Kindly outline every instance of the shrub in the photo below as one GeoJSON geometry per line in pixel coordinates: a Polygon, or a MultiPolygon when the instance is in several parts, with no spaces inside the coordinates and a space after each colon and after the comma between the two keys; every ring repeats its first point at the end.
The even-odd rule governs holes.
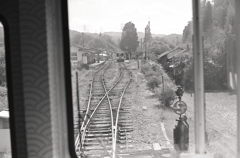
{"type": "Polygon", "coordinates": [[[158,72],[156,72],[150,69],[150,70],[145,72],[145,77],[148,79],[151,77],[155,76],[156,78],[158,76],[158,72]]]}
{"type": "Polygon", "coordinates": [[[152,65],[152,70],[154,71],[158,71],[159,69],[157,65],[155,64],[152,65]]]}
{"type": "Polygon", "coordinates": [[[5,61],[5,56],[4,52],[0,50],[0,85],[2,86],[6,85],[6,76],[5,61]]]}
{"type": "Polygon", "coordinates": [[[148,73],[151,69],[151,66],[148,64],[143,64],[141,67],[141,71],[144,75],[147,71],[148,73]]]}
{"type": "Polygon", "coordinates": [[[164,87],[164,92],[162,88],[162,87],[157,90],[156,93],[158,97],[158,99],[164,106],[169,107],[170,107],[170,104],[171,106],[176,98],[176,94],[175,93],[176,89],[173,85],[169,84],[166,84],[164,87]]]}
{"type": "Polygon", "coordinates": [[[88,64],[84,64],[81,66],[87,70],[89,70],[89,65],[88,64]]]}
{"type": "Polygon", "coordinates": [[[159,87],[160,82],[161,84],[161,79],[160,81],[159,77],[155,76],[151,76],[148,81],[147,84],[147,86],[151,89],[149,90],[153,90],[156,88],[154,87],[159,87]]]}

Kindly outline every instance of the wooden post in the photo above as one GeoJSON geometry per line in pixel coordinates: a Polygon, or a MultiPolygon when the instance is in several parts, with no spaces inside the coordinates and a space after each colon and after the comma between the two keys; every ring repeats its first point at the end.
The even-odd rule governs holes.
{"type": "MultiPolygon", "coordinates": [[[[76,71],[76,97],[78,112],[78,129],[79,135],[81,131],[80,130],[81,127],[80,122],[81,117],[80,113],[80,109],[79,94],[79,90],[78,86],[79,88],[78,79],[78,71],[76,71]]],[[[80,141],[79,142],[81,142],[81,136],[79,137],[80,141]]],[[[81,147],[82,146],[79,146],[79,152],[81,147]]],[[[80,144],[82,143],[78,143],[80,144]]]]}
{"type": "Polygon", "coordinates": [[[162,73],[162,93],[163,99],[162,99],[165,106],[164,100],[165,102],[164,89],[164,78],[162,73]]]}

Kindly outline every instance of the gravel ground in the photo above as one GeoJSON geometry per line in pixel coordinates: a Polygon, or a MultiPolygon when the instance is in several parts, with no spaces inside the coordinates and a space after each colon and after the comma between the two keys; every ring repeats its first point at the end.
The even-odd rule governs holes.
{"type": "MultiPolygon", "coordinates": [[[[206,105],[206,133],[207,137],[206,146],[207,152],[214,154],[215,158],[236,158],[236,152],[237,148],[236,144],[237,134],[236,128],[237,123],[236,118],[237,120],[236,101],[236,95],[231,94],[227,92],[220,93],[205,93],[206,105]]],[[[183,101],[187,102],[188,107],[187,114],[190,127],[190,148],[189,152],[194,152],[194,122],[194,95],[187,93],[183,94],[183,101]]]]}
{"type": "Polygon", "coordinates": [[[143,75],[137,68],[137,63],[133,61],[129,65],[133,75],[133,82],[131,83],[126,95],[125,94],[125,98],[128,102],[132,110],[131,116],[133,121],[134,126],[134,130],[131,135],[133,142],[135,150],[143,150],[152,149],[152,143],[159,143],[163,147],[167,147],[172,148],[172,144],[169,144],[168,138],[165,137],[162,128],[164,124],[164,120],[165,118],[163,114],[164,110],[159,108],[159,102],[155,96],[151,91],[147,89],[146,84],[146,80],[143,75]]]}

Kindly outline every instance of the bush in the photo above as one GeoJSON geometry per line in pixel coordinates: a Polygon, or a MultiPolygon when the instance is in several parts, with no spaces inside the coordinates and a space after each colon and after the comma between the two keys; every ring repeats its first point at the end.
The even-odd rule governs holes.
{"type": "Polygon", "coordinates": [[[84,69],[89,70],[89,65],[88,64],[84,64],[83,63],[82,68],[86,68],[84,69]]]}
{"type": "Polygon", "coordinates": [[[141,67],[141,71],[144,75],[147,71],[148,73],[151,69],[151,66],[148,64],[143,64],[141,67]]]}
{"type": "Polygon", "coordinates": [[[154,71],[158,71],[159,69],[157,65],[155,64],[153,65],[152,66],[152,70],[154,71]]]}
{"type": "Polygon", "coordinates": [[[176,94],[175,93],[176,89],[174,85],[170,84],[166,84],[164,87],[164,92],[162,87],[156,90],[156,93],[158,97],[159,102],[161,102],[164,106],[169,107],[170,107],[170,104],[171,106],[176,98],[176,94]]]}
{"type": "Polygon", "coordinates": [[[148,79],[151,77],[155,76],[156,78],[158,75],[158,73],[152,70],[147,71],[145,73],[145,77],[148,79]]]}
{"type": "Polygon", "coordinates": [[[6,73],[5,60],[5,56],[4,52],[0,50],[1,51],[0,54],[0,84],[1,86],[5,86],[6,84],[6,73]]]}
{"type": "Polygon", "coordinates": [[[87,70],[89,70],[89,65],[87,64],[83,64],[80,62],[78,62],[77,65],[77,70],[79,70],[79,71],[83,69],[83,68],[87,70]]]}
{"type": "Polygon", "coordinates": [[[147,86],[151,89],[149,90],[153,90],[156,88],[154,87],[159,87],[160,82],[161,84],[161,79],[160,81],[159,77],[155,76],[151,76],[148,81],[147,84],[147,86]]]}

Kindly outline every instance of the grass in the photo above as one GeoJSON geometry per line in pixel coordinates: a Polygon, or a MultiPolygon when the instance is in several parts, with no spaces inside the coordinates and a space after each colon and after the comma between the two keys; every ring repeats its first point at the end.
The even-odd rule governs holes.
{"type": "MultiPolygon", "coordinates": [[[[232,95],[227,92],[221,93],[205,93],[206,103],[206,136],[207,134],[206,148],[207,152],[214,154],[215,158],[221,157],[225,157],[230,158],[236,157],[236,152],[237,148],[236,143],[237,136],[236,127],[237,123],[236,119],[237,115],[236,108],[236,96],[232,95]]],[[[189,141],[189,152],[194,153],[195,149],[194,128],[195,128],[194,121],[194,95],[191,96],[191,94],[185,93],[183,96],[182,100],[186,102],[188,106],[188,109],[186,113],[188,120],[187,120],[190,126],[189,141]]],[[[165,118],[164,122],[166,126],[166,130],[170,139],[173,140],[172,131],[174,127],[174,120],[178,118],[176,114],[165,110],[164,114],[166,119],[165,118]]]]}

